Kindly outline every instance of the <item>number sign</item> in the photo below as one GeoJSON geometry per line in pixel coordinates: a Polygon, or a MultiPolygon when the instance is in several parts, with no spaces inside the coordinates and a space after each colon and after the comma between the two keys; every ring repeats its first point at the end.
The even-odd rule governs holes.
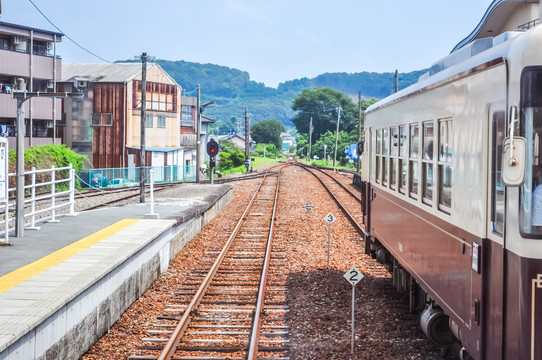
{"type": "Polygon", "coordinates": [[[327,214],[324,218],[325,221],[329,224],[333,223],[336,219],[334,215],[331,212],[327,214]]]}
{"type": "Polygon", "coordinates": [[[350,282],[352,286],[354,286],[365,276],[354,266],[344,274],[345,279],[350,282]]]}

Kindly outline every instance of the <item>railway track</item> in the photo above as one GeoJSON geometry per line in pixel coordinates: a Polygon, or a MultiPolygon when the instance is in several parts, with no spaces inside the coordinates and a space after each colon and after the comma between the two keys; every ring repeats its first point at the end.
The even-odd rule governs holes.
{"type": "MultiPolygon", "coordinates": [[[[361,197],[346,186],[333,175],[329,174],[326,170],[296,163],[298,165],[316,177],[332,198],[359,234],[361,235],[365,233],[365,228],[363,224],[363,218],[360,210],[361,197]]],[[[391,275],[388,268],[379,263],[375,259],[369,258],[365,258],[364,260],[369,270],[377,277],[390,277],[391,275]]]]}
{"type": "Polygon", "coordinates": [[[148,337],[142,340],[148,345],[139,348],[146,354],[131,356],[131,360],[154,359],[182,359],[186,360],[217,359],[285,359],[289,341],[288,329],[283,319],[287,311],[286,300],[285,276],[281,275],[280,267],[286,262],[285,253],[273,249],[273,228],[280,183],[280,170],[276,173],[267,173],[222,249],[207,252],[206,266],[192,272],[190,281],[177,290],[164,312],[148,330],[148,337]]]}
{"type": "Polygon", "coordinates": [[[365,230],[363,226],[363,220],[359,205],[361,202],[361,197],[356,194],[334,177],[321,169],[297,163],[296,164],[310,173],[318,180],[337,204],[341,210],[360,234],[364,234],[365,230]]]}

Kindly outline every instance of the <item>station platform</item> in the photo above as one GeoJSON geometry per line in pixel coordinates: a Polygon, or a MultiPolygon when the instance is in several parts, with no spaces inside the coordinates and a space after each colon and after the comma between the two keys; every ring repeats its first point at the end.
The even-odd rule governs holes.
{"type": "Polygon", "coordinates": [[[189,241],[196,236],[211,219],[230,203],[233,194],[231,185],[198,185],[184,184],[166,191],[156,193],[154,211],[159,216],[150,216],[150,203],[107,208],[79,213],[74,217],[61,217],[58,223],[40,223],[41,230],[25,230],[23,238],[10,238],[11,246],[0,246],[0,359],[79,359],[120,317],[133,302],[138,299],[189,241]]]}

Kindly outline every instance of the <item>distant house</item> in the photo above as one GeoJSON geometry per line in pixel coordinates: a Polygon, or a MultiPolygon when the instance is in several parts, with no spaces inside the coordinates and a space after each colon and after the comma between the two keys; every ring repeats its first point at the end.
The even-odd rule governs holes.
{"type": "MultiPolygon", "coordinates": [[[[141,79],[142,67],[140,63],[64,64],[61,85],[64,91],[72,91],[73,83],[75,79],[88,83],[82,100],[69,98],[65,99],[63,111],[63,141],[66,145],[79,153],[87,155],[95,168],[140,167],[140,150],[142,83],[141,79]]],[[[156,63],[147,63],[147,70],[145,136],[146,166],[182,165],[184,156],[181,140],[181,87],[156,63]]]]}
{"type": "MultiPolygon", "coordinates": [[[[23,78],[25,82],[27,91],[54,92],[62,73],[62,60],[57,54],[57,43],[61,42],[63,34],[4,22],[0,22],[0,136],[8,138],[10,148],[15,149],[17,128],[16,120],[17,116],[17,100],[12,97],[13,86],[18,78],[23,78]]],[[[25,135],[25,147],[55,143],[60,144],[60,138],[56,132],[56,124],[60,119],[61,100],[48,98],[31,98],[24,103],[25,117],[25,127],[23,131],[25,135]]]]}
{"type": "Polygon", "coordinates": [[[290,151],[291,148],[296,146],[296,138],[291,135],[287,133],[281,133],[282,147],[283,151],[290,151]]]}
{"type": "MultiPolygon", "coordinates": [[[[235,135],[222,135],[217,137],[217,140],[228,140],[232,141],[235,146],[240,149],[245,150],[245,137],[241,135],[237,134],[233,134],[235,135]]],[[[251,140],[250,143],[250,150],[253,150],[255,147],[255,142],[251,140]]]]}

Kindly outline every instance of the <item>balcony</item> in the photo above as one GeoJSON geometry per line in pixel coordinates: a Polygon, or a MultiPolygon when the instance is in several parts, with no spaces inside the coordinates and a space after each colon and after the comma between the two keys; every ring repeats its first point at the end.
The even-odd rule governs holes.
{"type": "MultiPolygon", "coordinates": [[[[15,77],[23,77],[27,78],[31,75],[29,74],[30,62],[30,53],[1,49],[0,50],[0,69],[2,69],[2,74],[15,77]]],[[[33,77],[39,79],[53,79],[53,63],[55,58],[49,56],[33,55],[33,77]]],[[[61,58],[56,58],[56,78],[61,79],[61,58]]]]}
{"type": "MultiPolygon", "coordinates": [[[[49,120],[53,120],[53,99],[49,98],[32,98],[32,112],[31,114],[33,119],[49,120]]],[[[17,116],[17,100],[12,98],[12,94],[6,94],[0,93],[0,118],[10,118],[15,119],[17,116]]],[[[56,103],[56,121],[60,120],[61,108],[61,99],[55,99],[56,103]]],[[[30,114],[29,106],[31,100],[27,100],[24,104],[25,118],[29,118],[30,114]]]]}

